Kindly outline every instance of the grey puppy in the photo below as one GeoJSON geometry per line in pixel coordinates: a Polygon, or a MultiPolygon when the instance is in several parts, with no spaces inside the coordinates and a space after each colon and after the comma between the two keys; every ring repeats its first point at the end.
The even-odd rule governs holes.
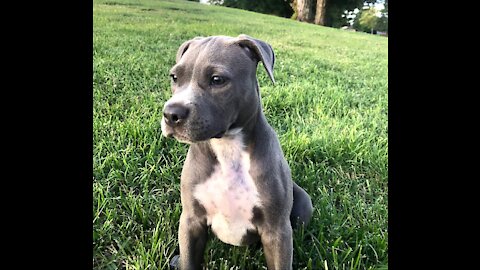
{"type": "Polygon", "coordinates": [[[177,52],[176,63],[171,70],[173,96],[165,103],[161,125],[163,135],[190,144],[181,175],[181,195],[182,211],[178,233],[180,250],[179,269],[201,269],[209,225],[215,235],[222,241],[229,244],[239,246],[252,244],[260,240],[263,247],[268,269],[291,269],[293,253],[292,226],[299,221],[307,225],[311,218],[313,209],[310,197],[305,191],[292,181],[290,169],[285,159],[276,133],[268,123],[262,109],[256,70],[258,63],[262,62],[270,79],[274,82],[273,71],[275,56],[271,46],[265,42],[245,35],[240,35],[236,38],[223,36],[198,37],[183,43],[177,52]]]}

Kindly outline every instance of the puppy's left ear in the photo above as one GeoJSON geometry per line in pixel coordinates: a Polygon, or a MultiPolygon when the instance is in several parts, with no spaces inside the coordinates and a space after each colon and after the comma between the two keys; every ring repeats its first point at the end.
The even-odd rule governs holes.
{"type": "Polygon", "coordinates": [[[238,36],[238,42],[240,46],[245,47],[251,50],[255,56],[257,60],[262,62],[264,67],[265,68],[270,79],[275,84],[273,73],[274,66],[275,60],[275,56],[272,48],[269,44],[265,42],[251,37],[243,34],[238,36]]]}

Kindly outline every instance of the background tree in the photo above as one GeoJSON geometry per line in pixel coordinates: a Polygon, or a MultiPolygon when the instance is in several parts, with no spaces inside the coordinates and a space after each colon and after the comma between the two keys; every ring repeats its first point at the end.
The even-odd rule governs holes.
{"type": "Polygon", "coordinates": [[[366,28],[371,29],[371,33],[373,34],[373,31],[376,26],[378,22],[378,18],[376,15],[377,12],[375,8],[370,8],[368,9],[363,11],[359,19],[359,23],[366,28]]]}
{"type": "Polygon", "coordinates": [[[312,23],[314,20],[315,16],[316,4],[316,0],[297,0],[293,2],[293,5],[295,5],[295,9],[297,13],[297,20],[300,21],[312,23]]]}
{"type": "Polygon", "coordinates": [[[325,25],[326,5],[327,0],[316,0],[316,10],[314,23],[320,25],[325,25]]]}
{"type": "Polygon", "coordinates": [[[379,11],[372,5],[368,5],[363,8],[359,13],[357,13],[354,19],[353,28],[357,30],[357,31],[361,31],[369,33],[373,33],[377,31],[385,32],[388,36],[388,4],[385,0],[384,6],[385,8],[379,11]]]}
{"type": "Polygon", "coordinates": [[[376,15],[377,11],[375,8],[371,7],[367,7],[367,8],[362,9],[355,19],[355,22],[353,27],[357,30],[365,32],[372,33],[373,35],[374,30],[377,30],[377,26],[379,19],[380,18],[376,15]]]}
{"type": "Polygon", "coordinates": [[[378,19],[376,26],[376,30],[379,31],[384,32],[388,32],[388,15],[381,14],[383,15],[379,18],[378,19]]]}

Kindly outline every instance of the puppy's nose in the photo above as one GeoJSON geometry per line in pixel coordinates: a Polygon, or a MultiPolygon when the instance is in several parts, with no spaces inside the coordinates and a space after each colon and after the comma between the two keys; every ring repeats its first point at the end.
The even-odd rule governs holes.
{"type": "Polygon", "coordinates": [[[187,118],[189,113],[189,109],[181,104],[177,104],[173,103],[175,104],[170,104],[166,106],[165,107],[163,113],[165,120],[166,124],[170,126],[176,126],[180,124],[187,118]]]}

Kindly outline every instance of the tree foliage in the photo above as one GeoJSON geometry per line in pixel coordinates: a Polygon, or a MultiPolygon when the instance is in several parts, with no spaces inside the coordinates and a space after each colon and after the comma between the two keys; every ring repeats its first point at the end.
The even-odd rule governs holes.
{"type": "Polygon", "coordinates": [[[343,26],[348,25],[348,21],[346,17],[341,17],[345,10],[353,10],[356,8],[361,9],[366,4],[373,4],[377,2],[377,0],[327,0],[326,6],[325,23],[326,26],[335,27],[337,28],[343,26]]]}
{"type": "Polygon", "coordinates": [[[260,1],[246,0],[225,0],[221,1],[215,0],[208,1],[212,4],[220,5],[247,10],[261,13],[274,15],[284,17],[290,18],[293,13],[293,9],[290,4],[292,0],[264,0],[260,1]]]}
{"type": "Polygon", "coordinates": [[[371,8],[364,10],[361,14],[359,20],[359,25],[364,28],[371,29],[372,34],[374,32],[372,31],[376,28],[378,21],[379,17],[376,16],[376,12],[377,12],[375,8],[371,8]]]}
{"type": "Polygon", "coordinates": [[[299,15],[296,19],[302,21],[310,22],[323,25],[337,28],[343,26],[348,25],[348,19],[344,16],[342,16],[346,10],[353,10],[356,8],[361,9],[365,3],[370,4],[376,3],[379,0],[323,0],[321,5],[317,5],[320,0],[296,0],[291,2],[295,13],[299,15]],[[318,21],[319,13],[322,13],[322,19],[318,21]],[[313,18],[318,18],[314,22],[313,18]]]}
{"type": "Polygon", "coordinates": [[[388,32],[388,16],[382,15],[382,17],[378,18],[377,24],[376,26],[376,30],[384,32],[388,32]]]}
{"type": "Polygon", "coordinates": [[[380,11],[381,15],[377,16],[378,11],[372,6],[362,9],[357,15],[354,21],[353,28],[359,31],[367,32],[369,33],[373,33],[377,31],[386,32],[388,33],[388,8],[385,3],[385,8],[380,11]]]}
{"type": "Polygon", "coordinates": [[[384,32],[388,32],[388,0],[385,0],[384,7],[384,8],[381,12],[382,15],[381,16],[378,21],[377,26],[377,30],[380,31],[384,32]]]}

